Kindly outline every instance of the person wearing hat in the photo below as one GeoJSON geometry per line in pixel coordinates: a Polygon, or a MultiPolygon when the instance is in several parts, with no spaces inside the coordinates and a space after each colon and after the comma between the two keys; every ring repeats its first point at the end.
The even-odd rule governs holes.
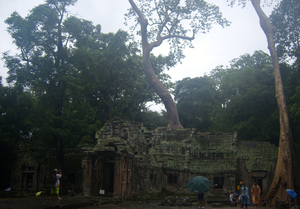
{"type": "Polygon", "coordinates": [[[60,182],[59,180],[62,176],[60,169],[58,172],[58,169],[54,169],[53,172],[52,176],[56,177],[55,178],[55,180],[51,188],[50,199],[52,198],[52,194],[56,194],[59,201],[60,200],[62,199],[59,196],[59,190],[60,182]]]}
{"type": "Polygon", "coordinates": [[[237,188],[237,192],[239,192],[242,186],[240,186],[244,183],[242,181],[238,184],[237,188]]]}

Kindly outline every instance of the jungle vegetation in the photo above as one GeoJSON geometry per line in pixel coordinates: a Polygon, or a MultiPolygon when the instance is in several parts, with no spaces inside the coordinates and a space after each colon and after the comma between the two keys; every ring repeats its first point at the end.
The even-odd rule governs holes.
{"type": "MultiPolygon", "coordinates": [[[[18,55],[11,55],[7,51],[3,56],[8,71],[7,86],[0,82],[0,104],[1,164],[8,168],[14,159],[16,147],[23,143],[33,142],[42,146],[55,149],[62,167],[64,167],[64,148],[73,148],[82,143],[95,144],[94,134],[110,119],[120,118],[143,123],[149,130],[161,126],[194,128],[202,132],[238,132],[238,140],[265,141],[279,145],[280,129],[280,114],[276,99],[274,72],[271,56],[261,51],[256,51],[252,54],[245,54],[233,59],[228,67],[218,66],[205,76],[193,78],[185,78],[174,83],[165,71],[183,58],[183,47],[193,40],[194,34],[206,28],[177,31],[174,28],[175,34],[183,31],[183,36],[167,34],[163,27],[169,28],[167,22],[161,22],[161,31],[154,29],[146,34],[147,19],[141,13],[134,1],[129,1],[133,7],[128,16],[138,17],[146,23],[139,22],[144,40],[143,45],[148,47],[146,53],[131,37],[129,32],[120,30],[114,33],[101,33],[101,26],[75,16],[67,15],[67,8],[75,4],[76,0],[51,0],[32,9],[26,17],[21,17],[16,11],[5,20],[9,32],[20,51],[18,55]],[[171,43],[178,47],[167,56],[154,56],[151,52],[151,48],[159,46],[159,42],[170,38],[183,38],[183,42],[175,41],[171,43]],[[147,109],[147,102],[163,102],[167,110],[159,113],[147,109]],[[157,81],[163,91],[162,96],[155,87],[157,81]],[[156,79],[154,83],[149,82],[149,76],[156,79]],[[154,36],[157,31],[163,32],[154,36]],[[175,97],[170,101],[170,95],[175,97]]],[[[300,163],[300,81],[299,12],[300,2],[293,0],[283,0],[276,6],[269,19],[277,29],[274,35],[274,41],[278,55],[279,64],[291,131],[293,135],[293,143],[296,160],[300,163]]],[[[170,17],[164,17],[172,19],[173,14],[180,11],[170,6],[161,8],[162,19],[169,11],[170,17]]],[[[228,26],[226,20],[219,16],[212,16],[215,22],[223,26],[228,26]]],[[[200,5],[190,5],[191,11],[198,10],[200,5]]],[[[141,1],[140,7],[147,1],[141,1]]],[[[8,174],[3,173],[3,178],[8,174]]]]}

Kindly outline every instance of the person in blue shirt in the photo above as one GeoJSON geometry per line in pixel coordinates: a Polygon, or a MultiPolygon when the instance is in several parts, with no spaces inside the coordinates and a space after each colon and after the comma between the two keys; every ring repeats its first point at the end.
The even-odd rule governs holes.
{"type": "Polygon", "coordinates": [[[247,188],[245,184],[243,184],[241,188],[242,197],[241,200],[241,205],[242,203],[241,207],[242,209],[245,205],[246,209],[249,203],[250,205],[250,199],[248,186],[247,188]]]}

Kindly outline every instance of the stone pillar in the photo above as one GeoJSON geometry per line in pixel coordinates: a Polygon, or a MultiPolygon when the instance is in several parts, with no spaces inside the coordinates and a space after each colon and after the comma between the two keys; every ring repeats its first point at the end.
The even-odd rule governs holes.
{"type": "Polygon", "coordinates": [[[86,153],[86,154],[83,161],[83,192],[84,196],[89,196],[90,194],[90,189],[92,173],[92,156],[88,153],[86,153]]]}
{"type": "Polygon", "coordinates": [[[116,156],[114,159],[114,188],[113,197],[121,197],[121,192],[122,186],[121,177],[122,161],[121,157],[120,156],[116,156]]]}

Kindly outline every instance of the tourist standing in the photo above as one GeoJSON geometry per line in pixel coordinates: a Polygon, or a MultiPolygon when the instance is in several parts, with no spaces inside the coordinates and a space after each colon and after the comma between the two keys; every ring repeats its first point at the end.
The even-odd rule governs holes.
{"type": "Polygon", "coordinates": [[[59,171],[56,169],[54,169],[53,171],[52,178],[51,176],[52,180],[53,184],[52,184],[50,196],[50,200],[52,198],[52,194],[56,194],[59,201],[60,200],[62,199],[59,196],[59,190],[60,182],[59,180],[62,176],[61,171],[59,171]]]}
{"type": "Polygon", "coordinates": [[[241,188],[242,197],[241,200],[241,205],[242,203],[241,207],[242,209],[245,205],[246,209],[249,203],[250,204],[249,190],[244,183],[241,188]]]}
{"type": "Polygon", "coordinates": [[[198,208],[204,208],[203,199],[204,201],[204,193],[202,192],[203,193],[198,193],[198,208]]]}
{"type": "Polygon", "coordinates": [[[259,207],[260,199],[261,190],[259,186],[258,184],[257,186],[257,182],[254,182],[254,184],[251,189],[251,192],[252,202],[254,206],[255,207],[259,207]]]}

